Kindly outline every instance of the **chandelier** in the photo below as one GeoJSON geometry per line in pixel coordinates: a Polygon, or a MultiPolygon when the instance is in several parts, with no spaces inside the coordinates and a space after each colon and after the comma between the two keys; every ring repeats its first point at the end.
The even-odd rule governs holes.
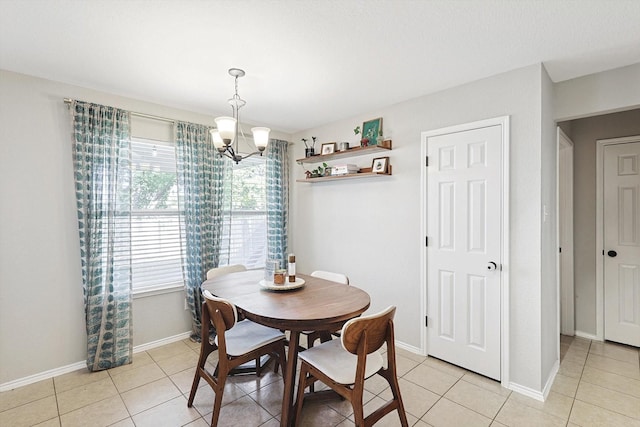
{"type": "Polygon", "coordinates": [[[231,106],[233,117],[224,116],[215,118],[217,129],[211,129],[210,132],[214,145],[220,154],[232,159],[237,164],[242,160],[256,154],[262,155],[268,143],[270,129],[265,127],[255,127],[251,129],[254,141],[257,151],[251,153],[243,156],[239,152],[238,148],[240,136],[246,144],[246,138],[240,124],[239,111],[246,103],[238,94],[238,78],[245,76],[245,71],[237,68],[232,68],[227,71],[235,80],[235,94],[228,101],[231,106]]]}

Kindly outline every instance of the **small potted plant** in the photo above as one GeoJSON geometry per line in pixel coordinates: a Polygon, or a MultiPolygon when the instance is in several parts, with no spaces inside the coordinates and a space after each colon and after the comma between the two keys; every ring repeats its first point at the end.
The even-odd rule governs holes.
{"type": "Polygon", "coordinates": [[[321,165],[323,166],[319,166],[311,171],[306,171],[307,178],[315,178],[325,176],[327,175],[327,170],[330,174],[330,169],[326,162],[321,165]]]}
{"type": "Polygon", "coordinates": [[[360,126],[357,126],[357,127],[353,129],[354,134],[359,141],[359,145],[363,146],[362,145],[362,139],[361,139],[357,136],[361,133],[361,129],[360,126]]]}

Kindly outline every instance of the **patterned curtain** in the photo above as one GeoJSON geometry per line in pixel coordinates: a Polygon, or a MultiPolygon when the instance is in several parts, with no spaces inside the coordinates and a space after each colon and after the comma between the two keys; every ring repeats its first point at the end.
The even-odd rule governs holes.
{"type": "Polygon", "coordinates": [[[267,214],[267,259],[278,259],[281,266],[286,266],[288,243],[287,237],[288,229],[289,177],[288,145],[287,141],[271,139],[266,150],[266,192],[267,214]]]}
{"type": "Polygon", "coordinates": [[[130,241],[131,237],[130,188],[131,177],[130,158],[130,116],[128,112],[110,107],[75,101],[71,105],[74,130],[74,143],[73,148],[76,192],[87,337],[87,366],[90,371],[97,371],[132,363],[132,286],[130,241]]]}
{"type": "Polygon", "coordinates": [[[226,164],[225,158],[219,156],[211,140],[206,126],[178,121],[176,125],[176,153],[179,200],[183,226],[182,235],[185,242],[182,252],[184,277],[188,303],[192,316],[192,339],[200,341],[202,297],[200,287],[205,278],[208,270],[218,266],[222,225],[223,187],[226,164]]]}

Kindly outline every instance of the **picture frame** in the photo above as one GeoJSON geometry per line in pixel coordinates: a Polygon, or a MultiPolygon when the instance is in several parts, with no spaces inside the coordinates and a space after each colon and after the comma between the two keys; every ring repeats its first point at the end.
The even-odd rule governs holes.
{"type": "Polygon", "coordinates": [[[336,152],[337,147],[337,143],[335,142],[328,142],[330,143],[325,143],[321,144],[321,155],[323,155],[332,154],[336,152]]]}
{"type": "Polygon", "coordinates": [[[379,158],[374,158],[372,162],[371,172],[373,173],[388,174],[389,170],[389,157],[377,157],[379,158]]]}
{"type": "Polygon", "coordinates": [[[362,126],[362,135],[361,142],[364,146],[371,145],[377,145],[378,136],[382,135],[381,134],[382,128],[382,117],[374,119],[367,121],[365,121],[362,126]]]}

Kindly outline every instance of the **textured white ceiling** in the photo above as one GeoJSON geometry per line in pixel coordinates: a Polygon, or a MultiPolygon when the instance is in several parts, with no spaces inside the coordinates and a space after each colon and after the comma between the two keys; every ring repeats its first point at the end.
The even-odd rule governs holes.
{"type": "Polygon", "coordinates": [[[239,94],[247,100],[242,120],[289,132],[306,129],[509,70],[542,62],[555,82],[640,62],[640,0],[395,0],[209,0],[122,0],[0,0],[0,68],[213,115],[230,112],[225,100],[233,94],[233,81],[226,69],[239,66],[248,72],[239,82],[239,94]]]}

